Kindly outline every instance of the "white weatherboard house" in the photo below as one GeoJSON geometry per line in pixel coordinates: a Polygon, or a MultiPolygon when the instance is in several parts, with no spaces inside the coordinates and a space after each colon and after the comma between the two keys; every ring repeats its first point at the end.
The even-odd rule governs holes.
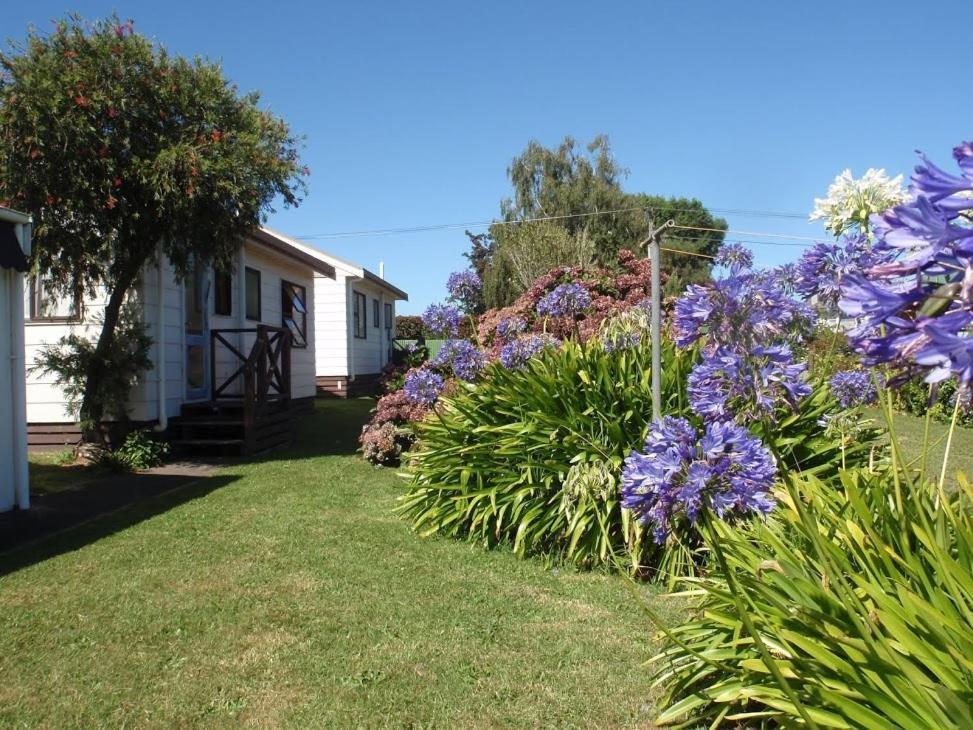
{"type": "Polygon", "coordinates": [[[390,362],[395,331],[396,301],[408,301],[408,294],[384,279],[384,270],[378,275],[358,265],[278,233],[266,231],[335,269],[333,278],[315,273],[314,282],[315,335],[318,342],[328,344],[318,347],[315,354],[318,393],[338,397],[374,393],[383,367],[390,362]]]}
{"type": "Polygon", "coordinates": [[[0,206],[0,512],[16,508],[25,509],[29,507],[29,483],[27,459],[27,439],[25,393],[24,326],[24,273],[29,267],[31,217],[0,206]]]}
{"type": "MultiPolygon", "coordinates": [[[[316,348],[338,346],[316,339],[314,286],[318,278],[334,281],[336,271],[326,260],[263,228],[251,233],[239,246],[232,271],[222,273],[203,266],[184,281],[178,280],[170,263],[162,255],[142,272],[134,297],[153,342],[150,356],[154,365],[133,388],[129,400],[129,419],[161,430],[193,427],[187,438],[198,444],[237,444],[243,452],[272,446],[285,421],[292,426],[291,408],[316,396],[316,348]],[[220,417],[222,427],[240,426],[231,436],[211,433],[220,417]],[[185,423],[193,415],[200,423],[185,423]]],[[[26,293],[26,360],[29,369],[40,348],[72,332],[96,337],[106,297],[97,296],[78,302],[50,296],[41,277],[32,279],[26,293]]],[[[60,446],[78,442],[76,415],[66,410],[64,395],[50,375],[29,373],[26,386],[28,430],[31,446],[60,446]]]]}

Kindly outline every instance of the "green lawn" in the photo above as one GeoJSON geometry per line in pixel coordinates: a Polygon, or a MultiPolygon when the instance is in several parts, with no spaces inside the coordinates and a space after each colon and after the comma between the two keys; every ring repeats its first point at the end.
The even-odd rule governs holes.
{"type": "MultiPolygon", "coordinates": [[[[304,424],[296,448],[273,459],[230,467],[194,486],[135,507],[47,543],[42,551],[1,556],[0,605],[0,725],[63,727],[124,726],[516,726],[645,726],[654,712],[642,663],[651,653],[650,630],[620,577],[545,569],[543,563],[447,540],[419,540],[392,513],[401,482],[392,471],[373,469],[352,453],[369,401],[325,402],[304,424]]],[[[678,607],[659,598],[656,608],[674,617],[678,607]]]]}
{"type": "MultiPolygon", "coordinates": [[[[896,413],[893,419],[893,424],[899,445],[906,457],[915,461],[917,469],[922,452],[925,424],[925,419],[902,413],[896,413]]],[[[957,427],[954,434],[947,466],[948,475],[952,476],[957,471],[962,471],[973,480],[973,429],[957,427]]],[[[942,467],[948,430],[948,425],[932,421],[929,430],[929,450],[926,467],[927,473],[937,478],[942,467]]],[[[878,408],[868,410],[867,415],[875,420],[878,425],[885,425],[885,420],[878,408]]]]}

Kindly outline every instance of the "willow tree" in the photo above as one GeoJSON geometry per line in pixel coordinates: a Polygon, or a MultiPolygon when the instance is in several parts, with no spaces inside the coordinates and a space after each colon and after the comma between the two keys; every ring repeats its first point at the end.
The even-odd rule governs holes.
{"type": "Polygon", "coordinates": [[[628,172],[613,156],[608,138],[602,134],[584,146],[569,136],[551,149],[533,140],[511,163],[507,171],[513,195],[501,201],[501,218],[489,229],[489,236],[475,241],[469,259],[483,279],[487,306],[505,306],[526,289],[517,273],[524,270],[523,260],[554,265],[578,265],[579,257],[607,267],[615,266],[619,250],[632,249],[647,237],[650,216],[656,225],[673,218],[677,224],[704,230],[669,232],[666,246],[704,256],[663,253],[662,266],[668,275],[666,293],[676,294],[688,283],[708,279],[710,270],[709,260],[723,241],[726,222],[713,216],[699,200],[627,192],[621,185],[628,172]]]}
{"type": "Polygon", "coordinates": [[[80,414],[86,440],[101,440],[97,427],[106,411],[100,395],[112,361],[120,317],[127,297],[160,247],[181,278],[195,265],[228,266],[242,236],[258,225],[276,199],[286,205],[298,205],[307,172],[298,161],[298,143],[285,122],[260,107],[256,93],[241,94],[216,63],[173,55],[116,17],[89,24],[73,16],[58,23],[49,35],[30,30],[24,43],[10,45],[0,56],[0,199],[35,216],[33,266],[48,279],[48,287],[58,294],[77,297],[103,292],[106,304],[97,341],[85,356],[80,414]]]}

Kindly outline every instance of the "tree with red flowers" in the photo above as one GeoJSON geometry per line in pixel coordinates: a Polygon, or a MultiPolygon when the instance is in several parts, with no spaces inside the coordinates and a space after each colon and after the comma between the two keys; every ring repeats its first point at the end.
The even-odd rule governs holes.
{"type": "Polygon", "coordinates": [[[100,440],[97,427],[106,413],[100,396],[116,342],[116,334],[126,299],[160,246],[180,276],[186,276],[194,263],[227,267],[242,236],[258,225],[276,199],[286,206],[299,204],[308,170],[298,162],[298,143],[285,122],[259,107],[257,93],[240,94],[217,63],[175,56],[115,17],[91,24],[74,15],[57,23],[49,35],[30,30],[25,43],[0,52],[0,200],[35,216],[33,265],[60,295],[79,296],[104,288],[107,298],[101,331],[84,367],[80,416],[87,440],[100,440]]]}

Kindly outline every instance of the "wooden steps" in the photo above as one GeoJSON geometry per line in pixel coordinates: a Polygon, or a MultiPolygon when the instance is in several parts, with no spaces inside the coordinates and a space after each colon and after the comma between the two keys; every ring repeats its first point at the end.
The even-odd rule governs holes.
{"type": "Polygon", "coordinates": [[[171,420],[174,447],[180,452],[187,455],[230,456],[257,454],[289,444],[293,441],[295,411],[288,400],[271,401],[267,406],[267,413],[252,415],[252,422],[248,423],[243,401],[228,399],[186,404],[182,407],[181,417],[171,420]]]}

